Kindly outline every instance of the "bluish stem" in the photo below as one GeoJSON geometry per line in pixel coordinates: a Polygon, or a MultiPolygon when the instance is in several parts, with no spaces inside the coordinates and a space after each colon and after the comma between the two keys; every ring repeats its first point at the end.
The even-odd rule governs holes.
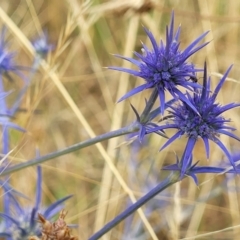
{"type": "MultiPolygon", "coordinates": [[[[9,131],[8,127],[3,125],[2,128],[2,144],[3,144],[2,148],[2,152],[4,155],[8,153],[9,151],[9,131]]],[[[6,192],[3,197],[3,202],[4,213],[9,215],[10,213],[10,198],[8,194],[6,192]]],[[[5,224],[6,228],[9,226],[10,222],[7,218],[5,221],[5,224]]],[[[5,183],[7,184],[9,183],[9,179],[7,178],[5,183]]],[[[5,167],[5,164],[4,165],[5,167]]]]}
{"type": "Polygon", "coordinates": [[[134,123],[128,126],[114,131],[103,134],[96,137],[73,145],[62,150],[57,151],[28,161],[23,163],[18,164],[12,167],[10,167],[3,171],[0,175],[0,176],[4,176],[16,171],[23,169],[27,167],[39,164],[49,160],[81,149],[106,140],[116,137],[124,135],[135,132],[139,130],[139,127],[137,123],[134,123]]]}
{"type": "Polygon", "coordinates": [[[158,184],[158,185],[145,195],[136,202],[129,207],[123,212],[116,217],[111,221],[108,223],[101,229],[96,233],[89,238],[89,240],[96,240],[103,236],[105,234],[119,223],[132,214],[150,200],[165,189],[170,186],[179,181],[180,177],[180,173],[178,172],[173,172],[175,173],[171,173],[171,175],[162,182],[158,184]]]}
{"type": "Polygon", "coordinates": [[[15,116],[14,115],[18,109],[25,94],[28,89],[35,74],[40,65],[42,59],[37,56],[34,60],[27,82],[24,87],[23,87],[18,95],[18,99],[15,102],[10,111],[11,111],[11,116],[15,116]]]}
{"type": "Polygon", "coordinates": [[[158,92],[157,88],[154,88],[154,89],[149,99],[150,100],[148,100],[143,112],[140,117],[140,122],[143,123],[143,124],[148,122],[149,121],[148,117],[149,119],[149,113],[150,113],[152,109],[154,104],[156,101],[158,97],[158,92]]]}
{"type": "MultiPolygon", "coordinates": [[[[8,128],[3,122],[2,127],[2,147],[1,151],[4,155],[8,153],[9,151],[9,135],[8,128]]],[[[4,194],[3,197],[3,205],[4,213],[9,214],[10,212],[9,198],[8,194],[4,194]]],[[[0,101],[0,113],[4,115],[8,115],[8,111],[5,98],[2,98],[0,101]]],[[[4,89],[2,75],[0,75],[0,92],[3,93],[4,91],[4,89]]],[[[8,226],[9,220],[6,220],[5,222],[5,226],[8,226]]],[[[8,177],[6,180],[6,184],[9,182],[8,177]]],[[[3,167],[6,165],[6,159],[3,167]]]]}

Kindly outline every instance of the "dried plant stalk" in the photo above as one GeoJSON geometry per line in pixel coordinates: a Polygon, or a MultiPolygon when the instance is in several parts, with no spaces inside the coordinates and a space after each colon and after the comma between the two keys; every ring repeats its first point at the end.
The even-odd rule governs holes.
{"type": "Polygon", "coordinates": [[[65,221],[64,220],[65,217],[68,211],[62,210],[59,215],[58,219],[54,222],[52,223],[44,218],[44,216],[39,213],[38,212],[38,217],[39,221],[42,225],[42,237],[40,238],[33,236],[30,237],[29,240],[78,240],[78,238],[71,235],[70,230],[65,221]]]}

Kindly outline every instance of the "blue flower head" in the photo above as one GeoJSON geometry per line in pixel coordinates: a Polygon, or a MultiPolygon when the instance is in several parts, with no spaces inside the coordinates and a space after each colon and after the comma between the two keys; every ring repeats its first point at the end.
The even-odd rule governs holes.
{"type": "Polygon", "coordinates": [[[162,40],[159,45],[157,43],[152,33],[144,27],[144,29],[151,42],[153,49],[149,49],[143,43],[143,54],[135,53],[135,55],[140,59],[138,60],[117,55],[116,56],[132,63],[137,66],[139,70],[135,70],[118,67],[108,67],[111,69],[126,72],[138,77],[140,77],[144,79],[146,83],[131,90],[118,101],[121,101],[137,93],[149,88],[157,88],[161,106],[161,114],[164,114],[165,98],[165,91],[168,90],[173,97],[177,99],[180,99],[196,111],[195,107],[192,104],[176,87],[180,86],[191,91],[193,87],[200,87],[196,82],[196,72],[201,70],[199,69],[195,69],[193,63],[187,63],[186,60],[192,55],[200,49],[204,47],[207,43],[197,46],[198,43],[206,36],[207,32],[203,34],[194,41],[183,51],[179,51],[179,44],[180,26],[174,35],[174,13],[172,13],[172,17],[170,25],[170,28],[166,27],[166,44],[164,44],[162,40]]]}
{"type": "Polygon", "coordinates": [[[25,79],[25,78],[21,73],[20,71],[21,67],[17,65],[16,64],[14,59],[16,54],[15,52],[9,52],[7,48],[7,44],[5,40],[6,28],[3,28],[2,31],[0,38],[0,75],[4,75],[10,80],[12,80],[10,76],[9,75],[10,72],[12,72],[18,75],[23,79],[25,79]]]}
{"type": "Polygon", "coordinates": [[[48,36],[47,32],[44,32],[42,36],[34,41],[33,44],[33,46],[37,54],[42,57],[46,56],[46,55],[54,49],[54,47],[51,43],[50,45],[48,41],[48,36]]]}
{"type": "Polygon", "coordinates": [[[0,238],[5,237],[10,240],[21,240],[25,239],[27,240],[29,236],[33,235],[40,236],[41,229],[37,221],[37,215],[40,211],[44,218],[49,219],[59,212],[63,207],[62,203],[71,197],[71,195],[63,198],[50,205],[50,206],[44,209],[40,208],[41,200],[41,193],[42,177],[41,168],[42,167],[38,166],[38,175],[36,193],[36,201],[34,206],[25,208],[21,207],[17,200],[10,191],[5,194],[10,194],[9,202],[11,213],[10,215],[4,213],[0,213],[0,216],[8,220],[3,228],[3,222],[0,228],[0,238]]]}
{"type": "Polygon", "coordinates": [[[205,62],[204,70],[203,87],[202,89],[196,88],[193,95],[187,94],[188,101],[195,107],[198,113],[191,108],[186,102],[181,102],[178,104],[169,106],[170,110],[169,111],[172,120],[173,121],[157,128],[157,131],[172,128],[177,129],[177,133],[172,136],[163,146],[161,150],[178,138],[185,135],[189,138],[183,156],[183,160],[181,172],[184,174],[189,163],[191,154],[197,140],[200,137],[203,141],[205,146],[207,158],[209,158],[209,140],[210,140],[217,144],[226,155],[235,170],[235,165],[230,153],[220,140],[218,135],[223,134],[240,141],[240,139],[231,132],[236,129],[225,124],[231,121],[223,117],[222,114],[228,110],[240,106],[240,104],[232,103],[223,106],[216,102],[216,98],[224,83],[228,74],[232,67],[231,65],[222,78],[213,92],[211,90],[211,79],[207,77],[207,68],[205,62]]]}

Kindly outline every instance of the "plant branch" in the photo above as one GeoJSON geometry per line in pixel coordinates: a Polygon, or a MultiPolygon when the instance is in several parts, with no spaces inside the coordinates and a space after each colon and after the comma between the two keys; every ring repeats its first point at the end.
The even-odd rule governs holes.
{"type": "Polygon", "coordinates": [[[100,135],[96,137],[73,145],[64,149],[47,154],[47,155],[36,158],[23,163],[21,163],[3,170],[0,174],[0,177],[12,173],[30,166],[36,165],[47,161],[60,156],[76,151],[81,149],[112,138],[124,135],[135,132],[139,130],[139,127],[137,123],[134,123],[126,127],[113,131],[100,135]]]}
{"type": "Polygon", "coordinates": [[[180,177],[180,173],[179,172],[175,172],[170,175],[162,182],[158,184],[158,185],[132,205],[123,212],[113,219],[113,220],[108,223],[101,229],[96,233],[89,238],[89,240],[97,240],[109,231],[119,223],[129,216],[158,194],[168,187],[179,181],[180,177]]]}
{"type": "Polygon", "coordinates": [[[155,103],[158,96],[158,92],[157,88],[154,88],[154,89],[151,95],[149,100],[147,102],[142,114],[141,114],[140,118],[140,122],[143,123],[147,123],[149,119],[147,118],[149,118],[149,114],[151,111],[154,104],[155,103]]]}

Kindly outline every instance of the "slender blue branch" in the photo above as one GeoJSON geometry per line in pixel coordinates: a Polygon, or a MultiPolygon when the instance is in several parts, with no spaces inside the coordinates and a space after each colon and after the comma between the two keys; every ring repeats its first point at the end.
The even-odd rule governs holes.
{"type": "Polygon", "coordinates": [[[39,157],[16,165],[8,168],[3,171],[0,173],[0,177],[3,176],[7,175],[11,173],[25,168],[30,166],[37,165],[49,160],[81,149],[112,138],[124,135],[135,132],[139,130],[139,126],[138,123],[134,123],[128,126],[114,131],[103,134],[96,137],[73,145],[64,149],[50,153],[44,156],[39,157]]]}
{"type": "Polygon", "coordinates": [[[152,109],[154,104],[156,101],[158,97],[158,92],[157,88],[154,88],[154,89],[148,101],[147,102],[147,103],[143,112],[140,117],[140,122],[142,123],[146,123],[149,121],[148,117],[149,119],[149,113],[150,113],[152,109]]]}
{"type": "Polygon", "coordinates": [[[164,181],[160,183],[154,188],[136,202],[133,204],[123,212],[116,217],[111,221],[108,223],[101,229],[96,233],[89,238],[89,240],[96,240],[103,236],[105,234],[119,223],[129,216],[146,203],[158,194],[168,187],[179,181],[180,177],[180,173],[179,172],[175,172],[170,174],[164,181]]]}
{"type": "Polygon", "coordinates": [[[11,116],[14,116],[20,105],[24,96],[26,93],[39,67],[41,62],[41,59],[38,57],[37,56],[34,60],[33,64],[30,70],[31,70],[27,80],[26,81],[25,85],[23,87],[20,91],[18,95],[17,99],[11,108],[11,111],[10,109],[11,116]]]}

